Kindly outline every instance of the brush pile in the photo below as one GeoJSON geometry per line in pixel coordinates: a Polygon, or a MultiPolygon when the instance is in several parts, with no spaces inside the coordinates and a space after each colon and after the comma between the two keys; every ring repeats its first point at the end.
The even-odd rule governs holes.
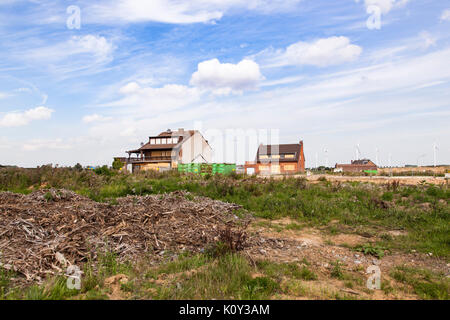
{"type": "Polygon", "coordinates": [[[227,233],[229,237],[241,238],[248,224],[248,218],[240,219],[234,213],[240,206],[197,196],[193,201],[187,200],[187,193],[180,191],[165,195],[133,196],[118,199],[116,204],[98,203],[67,190],[50,190],[38,191],[25,195],[4,192],[0,193],[0,267],[14,270],[22,274],[30,281],[41,281],[46,275],[63,273],[69,265],[81,265],[89,260],[96,261],[99,250],[108,250],[117,254],[120,260],[131,260],[146,256],[158,260],[164,252],[176,252],[182,250],[197,252],[203,251],[210,245],[220,240],[221,234],[227,233]]]}

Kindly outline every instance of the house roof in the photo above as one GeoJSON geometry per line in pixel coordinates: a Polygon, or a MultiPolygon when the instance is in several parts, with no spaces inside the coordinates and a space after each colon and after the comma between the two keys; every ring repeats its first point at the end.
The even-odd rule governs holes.
{"type": "Polygon", "coordinates": [[[301,144],[282,144],[278,145],[260,145],[257,152],[257,162],[261,162],[260,155],[277,155],[294,154],[294,158],[285,158],[287,159],[280,158],[279,161],[288,162],[298,162],[301,151],[301,144]]]}
{"type": "Polygon", "coordinates": [[[351,164],[337,164],[336,167],[377,167],[377,165],[370,160],[368,159],[363,159],[359,160],[353,160],[352,159],[351,164]]]}
{"type": "Polygon", "coordinates": [[[183,140],[187,139],[189,137],[194,135],[198,131],[194,130],[180,130],[174,131],[169,130],[162,132],[158,135],[149,137],[149,138],[149,142],[141,146],[139,149],[127,151],[127,153],[140,153],[141,151],[152,150],[171,150],[180,146],[183,140]],[[150,139],[155,138],[172,138],[174,137],[179,137],[181,138],[177,144],[151,144],[150,139]]]}
{"type": "MultiPolygon", "coordinates": [[[[191,136],[195,134],[196,132],[196,130],[181,130],[173,131],[168,129],[168,130],[165,131],[160,133],[158,136],[154,136],[157,137],[168,137],[185,136],[191,136]]],[[[153,138],[152,136],[151,138],[153,138]]]]}
{"type": "Polygon", "coordinates": [[[373,164],[373,162],[371,160],[367,159],[361,159],[359,160],[353,160],[351,163],[355,165],[364,165],[373,164]]]}

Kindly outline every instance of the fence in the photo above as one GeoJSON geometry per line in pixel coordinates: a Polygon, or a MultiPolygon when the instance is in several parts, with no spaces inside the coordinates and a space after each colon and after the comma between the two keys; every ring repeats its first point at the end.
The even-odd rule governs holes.
{"type": "Polygon", "coordinates": [[[228,164],[222,163],[206,164],[192,163],[187,164],[178,164],[178,171],[182,173],[192,173],[204,175],[211,174],[209,175],[221,174],[225,174],[223,175],[230,174],[236,171],[236,164],[228,164]]]}

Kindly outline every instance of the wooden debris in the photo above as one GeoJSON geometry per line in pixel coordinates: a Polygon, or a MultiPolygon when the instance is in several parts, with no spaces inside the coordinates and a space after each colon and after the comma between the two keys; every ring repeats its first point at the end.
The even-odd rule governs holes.
{"type": "Polygon", "coordinates": [[[3,266],[11,266],[30,280],[42,279],[47,274],[62,272],[71,264],[80,266],[91,259],[96,260],[98,251],[109,250],[116,253],[121,260],[134,259],[148,252],[156,260],[161,258],[160,252],[184,250],[199,252],[218,239],[225,231],[229,237],[233,237],[233,232],[239,230],[240,237],[246,238],[242,233],[242,219],[236,219],[234,211],[241,206],[205,198],[196,198],[194,202],[186,199],[186,192],[178,191],[170,194],[142,196],[130,196],[118,199],[116,205],[98,203],[67,190],[51,190],[39,190],[28,195],[22,195],[5,192],[0,193],[0,261],[3,266]],[[44,196],[50,192],[53,197],[44,196]]]}

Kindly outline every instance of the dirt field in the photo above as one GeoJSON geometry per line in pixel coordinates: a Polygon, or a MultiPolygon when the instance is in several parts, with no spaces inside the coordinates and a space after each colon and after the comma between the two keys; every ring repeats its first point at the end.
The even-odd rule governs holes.
{"type": "Polygon", "coordinates": [[[402,285],[393,279],[390,274],[396,267],[420,269],[426,269],[438,273],[443,272],[448,279],[450,272],[450,264],[443,259],[435,258],[430,255],[415,252],[405,253],[395,252],[380,258],[355,252],[351,247],[376,242],[382,234],[387,232],[394,237],[400,237],[405,234],[396,230],[379,230],[376,235],[362,235],[356,234],[350,230],[346,233],[335,235],[329,233],[326,228],[306,228],[298,230],[285,228],[296,223],[290,219],[286,218],[280,220],[272,221],[268,224],[262,219],[252,225],[252,230],[256,231],[261,235],[259,246],[248,249],[252,258],[256,260],[266,259],[280,263],[297,263],[301,264],[307,261],[309,266],[318,274],[318,281],[312,281],[307,284],[307,298],[331,298],[335,292],[348,293],[362,299],[415,299],[419,298],[409,290],[402,290],[402,285]],[[366,281],[368,277],[366,270],[371,264],[380,267],[383,282],[396,290],[367,290],[366,281]],[[345,275],[339,279],[329,277],[337,261],[345,275]],[[354,282],[349,290],[348,284],[354,282]]]}

